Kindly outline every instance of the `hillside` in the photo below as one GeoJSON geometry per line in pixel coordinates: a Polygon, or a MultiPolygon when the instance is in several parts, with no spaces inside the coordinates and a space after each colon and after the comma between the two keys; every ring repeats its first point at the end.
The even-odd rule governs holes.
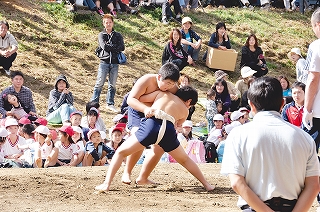
{"type": "MultiPolygon", "coordinates": [[[[71,90],[75,98],[75,106],[83,112],[85,103],[90,100],[95,82],[99,61],[93,53],[97,45],[97,34],[102,30],[101,17],[95,14],[82,14],[76,15],[68,13],[60,4],[50,4],[35,0],[0,0],[0,19],[4,19],[9,21],[11,33],[16,37],[19,43],[19,50],[17,59],[14,64],[12,70],[21,70],[26,76],[25,85],[32,89],[38,113],[44,116],[47,106],[47,100],[57,74],[65,74],[71,85],[71,90]]],[[[305,56],[309,42],[315,39],[309,23],[310,14],[286,13],[281,10],[261,11],[257,8],[253,11],[236,8],[230,8],[225,10],[211,9],[205,9],[205,13],[198,11],[194,13],[187,13],[194,21],[194,28],[206,44],[215,28],[215,24],[219,21],[225,21],[228,29],[233,48],[239,51],[249,33],[253,32],[257,34],[268,63],[271,75],[285,74],[293,81],[295,76],[294,67],[285,56],[292,47],[299,47],[305,56]]],[[[124,37],[126,48],[125,52],[128,58],[128,64],[120,67],[115,100],[117,108],[121,104],[122,96],[130,90],[133,80],[147,73],[156,73],[161,65],[162,50],[168,39],[168,34],[173,27],[181,27],[173,23],[167,26],[162,25],[159,19],[161,10],[159,8],[154,11],[143,10],[136,16],[121,14],[115,21],[115,30],[121,32],[124,37]]],[[[207,89],[214,83],[213,72],[201,63],[194,67],[186,67],[182,72],[191,76],[193,85],[199,90],[200,96],[204,97],[207,89]]],[[[105,109],[105,102],[107,86],[105,84],[100,100],[102,114],[108,124],[114,115],[105,109]]],[[[4,88],[10,84],[9,78],[3,72],[0,76],[0,88],[4,88]]],[[[203,119],[203,110],[198,105],[193,120],[197,122],[203,119]]],[[[229,72],[232,81],[235,82],[239,76],[238,64],[235,72],[229,72]]],[[[204,44],[200,57],[207,48],[204,44]]]]}

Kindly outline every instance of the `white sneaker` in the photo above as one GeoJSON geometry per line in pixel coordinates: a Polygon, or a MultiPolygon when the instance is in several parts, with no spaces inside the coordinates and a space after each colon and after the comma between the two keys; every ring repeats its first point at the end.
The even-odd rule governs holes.
{"type": "Polygon", "coordinates": [[[168,25],[169,23],[167,20],[167,18],[162,18],[162,22],[164,25],[168,25]]]}
{"type": "Polygon", "coordinates": [[[107,107],[107,109],[112,111],[116,113],[120,113],[119,112],[115,107],[114,105],[107,105],[106,109],[107,107]]]}
{"type": "Polygon", "coordinates": [[[5,70],[5,72],[9,77],[11,73],[11,71],[9,70],[5,70]]]}

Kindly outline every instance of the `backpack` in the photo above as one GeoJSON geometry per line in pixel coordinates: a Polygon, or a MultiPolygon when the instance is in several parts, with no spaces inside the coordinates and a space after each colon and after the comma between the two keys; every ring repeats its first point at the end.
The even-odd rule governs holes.
{"type": "Polygon", "coordinates": [[[205,146],[204,144],[205,150],[205,161],[208,163],[214,163],[218,161],[218,158],[215,144],[211,142],[205,142],[205,146]]]}
{"type": "Polygon", "coordinates": [[[185,150],[188,156],[196,163],[205,163],[205,148],[202,141],[196,140],[189,140],[188,143],[186,150],[185,150]]]}

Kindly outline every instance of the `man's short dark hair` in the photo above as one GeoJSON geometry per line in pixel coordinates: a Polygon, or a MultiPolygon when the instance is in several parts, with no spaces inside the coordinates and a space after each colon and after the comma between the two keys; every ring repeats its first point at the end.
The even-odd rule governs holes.
{"type": "Polygon", "coordinates": [[[190,86],[184,86],[180,88],[179,89],[176,93],[175,95],[179,97],[179,98],[185,102],[190,99],[191,99],[190,105],[195,105],[197,103],[198,99],[198,93],[195,89],[190,86]]]}
{"type": "Polygon", "coordinates": [[[279,112],[282,106],[283,100],[283,93],[282,88],[280,82],[276,78],[268,77],[260,77],[255,80],[251,85],[248,91],[247,96],[250,101],[255,107],[257,111],[277,111],[279,112]]]}
{"type": "Polygon", "coordinates": [[[304,83],[296,81],[296,82],[293,83],[291,87],[293,90],[293,88],[297,88],[300,87],[305,93],[305,89],[306,85],[304,83]]]}
{"type": "Polygon", "coordinates": [[[164,64],[159,70],[158,74],[161,75],[161,79],[164,80],[168,79],[173,81],[177,83],[180,77],[179,67],[173,63],[171,62],[168,63],[164,64]]]}
{"type": "Polygon", "coordinates": [[[24,80],[24,74],[20,71],[11,71],[10,78],[11,76],[11,80],[12,79],[17,76],[21,76],[24,80]]]}

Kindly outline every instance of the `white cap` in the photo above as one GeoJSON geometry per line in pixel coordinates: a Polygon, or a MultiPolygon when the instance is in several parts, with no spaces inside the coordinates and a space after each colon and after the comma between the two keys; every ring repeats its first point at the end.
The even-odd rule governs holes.
{"type": "Polygon", "coordinates": [[[192,19],[189,17],[184,17],[182,20],[182,24],[187,23],[185,22],[190,22],[191,25],[192,23],[192,19]]]}
{"type": "Polygon", "coordinates": [[[39,125],[33,132],[39,132],[37,133],[48,135],[50,132],[50,130],[48,129],[49,128],[43,125],[39,125]]]}
{"type": "Polygon", "coordinates": [[[231,130],[238,126],[242,125],[239,121],[235,121],[230,124],[225,126],[225,130],[228,135],[231,131],[231,130]]]}
{"type": "Polygon", "coordinates": [[[81,128],[77,126],[72,126],[73,131],[78,133],[82,134],[83,132],[81,128]]]}
{"type": "Polygon", "coordinates": [[[101,140],[102,138],[103,140],[106,139],[107,135],[106,137],[106,132],[102,131],[100,131],[101,140]]]}
{"type": "Polygon", "coordinates": [[[224,117],[220,114],[216,114],[213,118],[214,122],[215,120],[218,121],[221,120],[219,121],[224,121],[224,117]]]}
{"type": "Polygon", "coordinates": [[[249,114],[250,110],[245,107],[242,107],[237,110],[241,112],[243,111],[247,111],[249,114]]]}
{"type": "Polygon", "coordinates": [[[241,68],[241,74],[242,78],[246,78],[254,75],[257,71],[256,71],[252,69],[248,66],[245,66],[241,68]]]}
{"type": "Polygon", "coordinates": [[[2,128],[0,128],[0,137],[7,137],[8,135],[8,133],[6,129],[2,128]]]}
{"type": "Polygon", "coordinates": [[[291,53],[294,53],[300,56],[301,57],[302,57],[301,52],[299,48],[292,48],[291,50],[287,55],[290,60],[293,60],[292,57],[291,53]]]}
{"type": "Polygon", "coordinates": [[[190,120],[186,120],[182,125],[182,127],[192,127],[193,125],[192,121],[190,120]]]}
{"type": "Polygon", "coordinates": [[[7,118],[5,122],[5,128],[6,128],[10,126],[18,126],[18,123],[16,119],[12,118],[7,118]]]}
{"type": "Polygon", "coordinates": [[[230,118],[232,121],[236,121],[238,119],[242,116],[246,114],[243,112],[238,111],[234,111],[234,113],[233,111],[230,117],[230,118]]]}

